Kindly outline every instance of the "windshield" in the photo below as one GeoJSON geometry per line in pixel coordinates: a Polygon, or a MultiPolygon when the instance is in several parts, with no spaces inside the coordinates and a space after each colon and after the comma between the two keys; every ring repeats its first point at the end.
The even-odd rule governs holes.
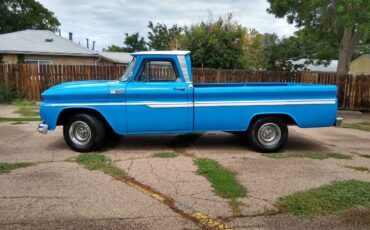
{"type": "Polygon", "coordinates": [[[120,80],[122,81],[126,81],[128,80],[132,73],[132,71],[136,61],[136,58],[132,58],[134,59],[131,61],[122,75],[120,80]]]}

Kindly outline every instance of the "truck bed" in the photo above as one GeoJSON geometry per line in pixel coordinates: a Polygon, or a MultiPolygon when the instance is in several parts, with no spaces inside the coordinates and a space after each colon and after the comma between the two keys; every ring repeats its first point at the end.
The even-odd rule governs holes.
{"type": "Polygon", "coordinates": [[[238,130],[242,131],[246,130],[253,117],[264,114],[279,114],[286,115],[292,118],[295,124],[303,128],[332,126],[335,122],[337,106],[336,94],[338,89],[333,85],[304,84],[298,83],[277,83],[216,83],[194,84],[194,126],[196,131],[215,130],[213,131],[228,130],[238,130]]]}

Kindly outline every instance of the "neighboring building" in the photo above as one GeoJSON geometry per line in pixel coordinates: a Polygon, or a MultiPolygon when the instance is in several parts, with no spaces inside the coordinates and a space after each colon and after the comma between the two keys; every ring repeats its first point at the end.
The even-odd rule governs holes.
{"type": "Polygon", "coordinates": [[[130,53],[120,52],[99,52],[99,54],[102,58],[102,61],[101,59],[100,64],[105,65],[113,64],[112,63],[116,65],[125,65],[132,61],[132,56],[130,53]]]}
{"type": "Polygon", "coordinates": [[[0,59],[3,63],[8,64],[25,63],[42,65],[45,64],[70,65],[105,65],[126,64],[130,62],[132,56],[127,53],[100,53],[81,46],[73,41],[70,33],[70,40],[56,34],[47,30],[25,30],[23,31],[15,32],[4,34],[0,34],[0,59]]]}
{"type": "MultiPolygon", "coordinates": [[[[326,66],[324,65],[318,65],[310,64],[306,66],[307,70],[313,72],[337,72],[338,60],[331,60],[330,64],[326,66]]],[[[292,61],[293,64],[306,64],[304,63],[308,60],[306,59],[300,59],[296,61],[292,61]]]]}
{"type": "Polygon", "coordinates": [[[349,68],[349,74],[356,75],[370,75],[370,54],[365,54],[351,61],[349,68]]]}

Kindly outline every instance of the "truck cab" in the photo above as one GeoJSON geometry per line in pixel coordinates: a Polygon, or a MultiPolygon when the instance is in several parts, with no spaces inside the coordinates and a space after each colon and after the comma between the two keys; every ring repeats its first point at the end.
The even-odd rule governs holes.
{"type": "Polygon", "coordinates": [[[125,96],[127,108],[127,123],[126,132],[129,134],[154,133],[188,133],[193,131],[193,90],[189,52],[182,51],[166,52],[160,52],[139,52],[133,54],[133,60],[127,70],[133,69],[131,72],[127,71],[121,78],[121,82],[128,82],[124,86],[125,96]]]}

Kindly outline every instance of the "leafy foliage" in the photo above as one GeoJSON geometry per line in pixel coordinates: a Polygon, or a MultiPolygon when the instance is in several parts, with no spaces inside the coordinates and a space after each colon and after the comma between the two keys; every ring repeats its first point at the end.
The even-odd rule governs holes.
{"type": "MultiPolygon", "coordinates": [[[[307,70],[307,64],[329,64],[331,60],[338,58],[339,39],[330,32],[320,29],[319,25],[302,27],[294,36],[280,38],[275,34],[262,34],[253,29],[248,29],[234,20],[232,15],[230,14],[225,17],[221,17],[215,20],[211,17],[208,21],[204,21],[194,24],[189,27],[181,27],[177,25],[168,26],[160,23],[154,24],[151,20],[148,24],[149,31],[147,47],[144,38],[140,37],[138,33],[131,35],[126,34],[125,43],[125,47],[112,46],[108,47],[109,51],[122,51],[130,52],[138,50],[144,50],[144,47],[155,50],[165,50],[182,49],[191,51],[192,63],[193,67],[208,68],[239,69],[243,68],[247,69],[281,71],[288,71],[307,70]],[[303,59],[308,59],[303,63],[296,64],[294,61],[305,58],[303,59]]],[[[361,45],[356,54],[357,55],[367,52],[370,48],[369,43],[364,40],[359,41],[361,45]]],[[[274,13],[273,7],[278,7],[280,3],[276,3],[272,0],[269,12],[274,13]]],[[[300,25],[305,25],[306,21],[301,21],[300,25]]],[[[287,14],[280,14],[280,7],[278,16],[287,14]]],[[[290,16],[289,20],[293,20],[290,16]]]]}
{"type": "Polygon", "coordinates": [[[147,50],[146,41],[145,43],[144,37],[140,37],[139,32],[138,32],[131,34],[125,33],[124,44],[123,48],[115,45],[109,46],[103,51],[114,52],[132,52],[143,51],[147,50]]]}
{"type": "Polygon", "coordinates": [[[20,96],[18,94],[11,89],[5,85],[4,84],[0,84],[0,104],[9,104],[15,100],[20,96]]]}
{"type": "Polygon", "coordinates": [[[130,35],[127,33],[125,33],[125,38],[124,45],[125,43],[124,49],[126,52],[130,52],[143,51],[147,50],[146,43],[143,36],[141,38],[138,32],[136,33],[132,33],[134,34],[130,35]]]}
{"type": "Polygon", "coordinates": [[[231,14],[224,18],[220,17],[215,21],[211,19],[207,22],[203,21],[197,24],[193,25],[189,28],[185,28],[185,32],[183,41],[184,47],[191,51],[192,63],[194,67],[209,68],[218,68],[229,69],[246,68],[247,64],[244,46],[247,33],[247,29],[236,21],[233,18],[231,14]]]}
{"type": "Polygon", "coordinates": [[[183,28],[176,25],[176,24],[169,28],[165,24],[157,23],[155,26],[152,21],[149,21],[148,26],[150,30],[148,33],[148,37],[149,41],[148,44],[151,49],[158,50],[170,50],[177,49],[179,40],[180,39],[183,28]]]}
{"type": "Polygon", "coordinates": [[[246,34],[245,43],[245,51],[247,66],[252,69],[258,70],[263,69],[265,69],[266,64],[264,44],[264,35],[253,29],[248,29],[246,34]]]}
{"type": "Polygon", "coordinates": [[[298,64],[294,64],[293,61],[302,58],[302,45],[297,37],[291,36],[293,37],[279,39],[276,34],[264,34],[263,41],[263,48],[265,63],[264,69],[268,70],[283,71],[288,71],[305,70],[308,63],[298,64]]]}
{"type": "Polygon", "coordinates": [[[268,12],[274,14],[279,18],[286,17],[289,23],[295,23],[301,30],[296,33],[307,45],[312,47],[313,52],[309,55],[313,58],[324,60],[333,57],[335,52],[339,50],[335,56],[339,59],[338,68],[338,73],[342,74],[348,72],[349,62],[357,47],[362,41],[368,44],[370,33],[370,5],[367,0],[309,0],[305,1],[285,0],[267,0],[270,4],[268,12]]]}
{"type": "Polygon", "coordinates": [[[0,3],[0,34],[12,32],[27,29],[38,29],[55,31],[60,24],[60,23],[53,13],[47,9],[41,4],[34,0],[2,0],[0,3]]]}

